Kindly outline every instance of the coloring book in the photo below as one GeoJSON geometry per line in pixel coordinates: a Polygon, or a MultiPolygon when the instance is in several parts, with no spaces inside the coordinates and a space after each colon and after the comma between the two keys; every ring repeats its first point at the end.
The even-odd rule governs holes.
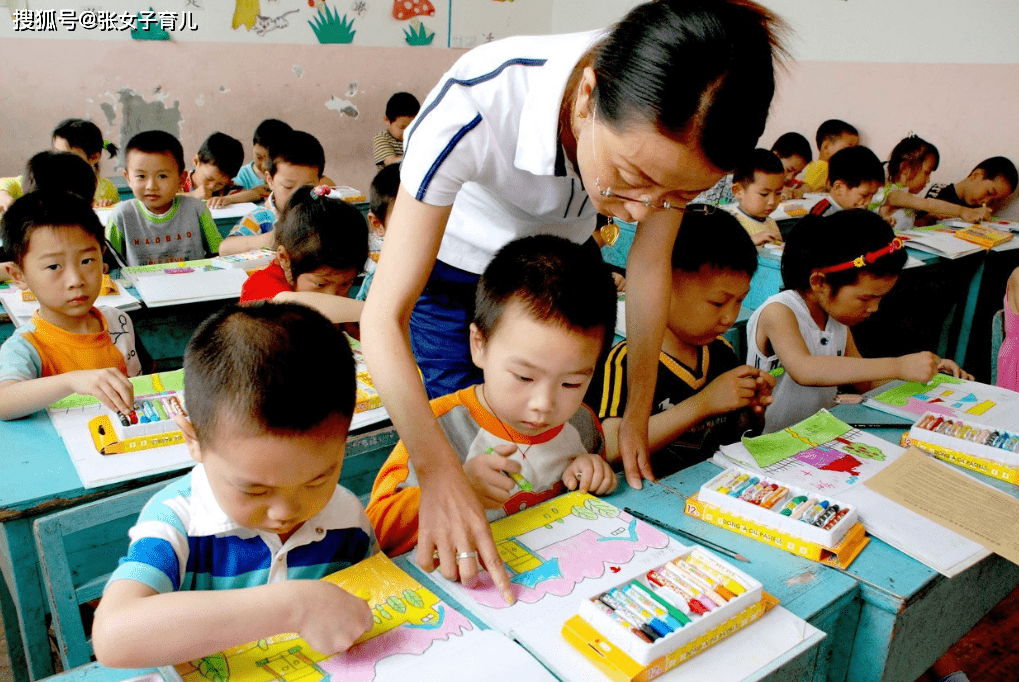
{"type": "Polygon", "coordinates": [[[905,451],[901,447],[844,423],[824,409],[814,415],[781,431],[721,447],[713,461],[722,466],[738,465],[790,484],[843,500],[858,507],[859,517],[867,532],[949,577],[953,576],[987,555],[987,551],[977,544],[880,495],[860,484],[895,461],[905,451]]]}
{"type": "Polygon", "coordinates": [[[947,417],[976,421],[989,426],[1011,429],[1019,422],[1019,393],[1004,388],[956,378],[946,374],[937,374],[929,384],[896,380],[868,392],[864,405],[914,421],[924,414],[930,412],[947,417]]]}
{"type": "Polygon", "coordinates": [[[368,601],[374,616],[374,627],[345,652],[327,655],[313,649],[295,633],[284,633],[238,646],[219,653],[162,670],[166,679],[187,682],[382,682],[414,678],[424,680],[503,680],[507,682],[554,679],[518,645],[495,631],[481,629],[379,553],[353,566],[323,578],[368,601]]]}

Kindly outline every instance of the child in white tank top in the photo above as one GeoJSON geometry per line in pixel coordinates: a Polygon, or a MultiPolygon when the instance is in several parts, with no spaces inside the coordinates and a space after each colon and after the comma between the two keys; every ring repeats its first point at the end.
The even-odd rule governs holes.
{"type": "Polygon", "coordinates": [[[849,328],[874,314],[882,298],[893,288],[907,257],[901,243],[881,217],[864,209],[852,209],[825,218],[805,217],[789,237],[783,256],[782,271],[785,290],[769,298],[748,321],[748,364],[778,374],[773,400],[766,413],[765,433],[776,432],[815,413],[818,409],[833,407],[838,385],[854,384],[862,392],[893,378],[928,383],[938,371],[972,379],[957,364],[926,351],[898,357],[866,359],[860,356],[849,328]]]}

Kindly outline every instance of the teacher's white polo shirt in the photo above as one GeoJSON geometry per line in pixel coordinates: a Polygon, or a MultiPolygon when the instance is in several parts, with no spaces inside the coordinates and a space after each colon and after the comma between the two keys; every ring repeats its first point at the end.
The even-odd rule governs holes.
{"type": "Polygon", "coordinates": [[[519,237],[552,233],[582,244],[593,233],[596,212],[578,175],[564,157],[557,133],[559,110],[568,78],[583,54],[604,35],[604,30],[576,34],[510,38],[480,46],[461,57],[428,96],[406,135],[400,182],[418,200],[434,206],[453,206],[438,256],[440,261],[470,272],[480,274],[501,246],[519,237]]]}

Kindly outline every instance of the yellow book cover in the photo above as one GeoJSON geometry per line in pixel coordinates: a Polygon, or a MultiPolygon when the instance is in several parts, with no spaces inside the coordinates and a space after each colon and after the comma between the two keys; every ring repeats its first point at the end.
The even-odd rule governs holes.
{"type": "Polygon", "coordinates": [[[985,224],[978,224],[962,229],[955,233],[956,237],[989,249],[998,246],[1011,240],[1013,236],[1011,232],[997,229],[985,224]]]}

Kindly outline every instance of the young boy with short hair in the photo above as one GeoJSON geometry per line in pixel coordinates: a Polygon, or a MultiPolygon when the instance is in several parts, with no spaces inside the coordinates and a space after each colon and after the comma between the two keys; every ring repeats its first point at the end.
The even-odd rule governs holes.
{"type": "Polygon", "coordinates": [[[304,185],[321,185],[325,164],[325,153],[319,141],[309,133],[295,130],[283,136],[269,151],[266,174],[267,187],[271,190],[263,205],[242,218],[223,241],[219,250],[220,255],[230,255],[260,248],[274,248],[274,238],[273,229],[294,190],[304,185]]]}
{"type": "Polygon", "coordinates": [[[812,152],[808,140],[798,132],[787,132],[776,139],[771,149],[782,162],[785,173],[785,182],[781,196],[781,200],[797,199],[802,197],[805,184],[796,178],[812,160],[812,152]]]}
{"type": "Polygon", "coordinates": [[[215,208],[226,205],[221,201],[235,189],[232,179],[238,172],[244,157],[243,147],[239,140],[220,132],[214,132],[204,142],[192,160],[193,169],[185,175],[181,192],[209,202],[209,208],[215,208]]]}
{"type": "Polygon", "coordinates": [[[39,303],[39,310],[0,347],[0,419],[13,419],[28,415],[73,393],[91,394],[112,410],[130,413],[134,389],[126,377],[141,374],[142,368],[136,351],[134,330],[129,317],[118,309],[93,307],[101,289],[103,274],[102,258],[103,228],[87,200],[63,191],[35,191],[20,197],[5,213],[0,224],[0,236],[12,260],[11,275],[18,288],[32,291],[39,303]]]}
{"type": "Polygon", "coordinates": [[[997,210],[1004,202],[1019,186],[1019,176],[1015,165],[1007,157],[999,156],[986,159],[976,166],[967,177],[960,181],[950,184],[935,184],[930,188],[925,196],[972,208],[987,206],[997,210]]]}
{"type": "Polygon", "coordinates": [[[366,265],[365,276],[360,289],[356,295],[357,300],[365,300],[371,285],[376,265],[380,255],[387,222],[399,188],[399,163],[381,168],[372,181],[369,194],[370,208],[367,216],[369,227],[369,260],[366,265]]]}
{"type": "Polygon", "coordinates": [[[404,132],[418,113],[421,105],[415,96],[407,92],[399,92],[390,97],[387,103],[384,119],[387,125],[387,129],[374,136],[373,147],[375,165],[380,168],[393,164],[397,164],[402,160],[404,132]]]}
{"type": "Polygon", "coordinates": [[[804,181],[811,192],[827,191],[829,185],[829,161],[833,155],[845,148],[858,146],[860,141],[858,129],[843,120],[831,119],[823,122],[818,128],[815,139],[818,150],[818,159],[809,163],[803,171],[804,181]]]}
{"type": "Polygon", "coordinates": [[[810,214],[825,217],[842,210],[857,208],[867,208],[876,192],[884,185],[885,177],[883,165],[876,155],[867,147],[856,146],[846,148],[833,155],[830,160],[829,177],[831,181],[831,188],[829,193],[810,209],[810,214]]]}
{"type": "MultiPolygon", "coordinates": [[[[770,402],[774,378],[760,370],[739,363],[730,344],[720,336],[735,322],[757,266],[757,253],[750,237],[737,221],[723,210],[712,214],[688,213],[672,250],[673,279],[671,300],[659,359],[654,405],[649,423],[649,444],[652,469],[658,478],[710,457],[719,445],[737,441],[749,426],[763,426],[763,410],[770,402]]],[[[585,399],[602,421],[610,460],[618,456],[618,433],[628,396],[626,381],[628,343],[624,340],[614,347],[594,377],[585,399]]]]}
{"type": "Polygon", "coordinates": [[[778,205],[786,177],[783,164],[774,152],[759,147],[746,157],[735,170],[733,176],[733,194],[740,203],[728,209],[751,237],[756,246],[771,242],[782,242],[782,237],[778,225],[770,215],[778,205]]]}
{"type": "MultiPolygon", "coordinates": [[[[613,491],[617,478],[604,458],[604,442],[597,418],[581,401],[596,367],[615,332],[616,290],[609,271],[599,257],[580,245],[548,234],[517,239],[500,249],[484,271],[478,284],[476,312],[470,331],[471,358],[483,372],[484,382],[431,401],[432,409],[462,461],[469,480],[491,521],[574,489],[601,495],[613,491]]],[[[378,474],[367,509],[384,552],[397,554],[410,550],[417,542],[420,491],[415,470],[401,441],[378,474]]]]}
{"type": "Polygon", "coordinates": [[[372,626],[372,613],[364,601],[319,578],[352,565],[378,551],[372,529],[357,498],[338,484],[355,397],[355,364],[343,334],[317,312],[297,304],[257,303],[226,306],[203,323],[187,345],[184,362],[187,416],[175,417],[197,466],[153,497],[131,531],[129,552],[111,576],[95,616],[93,642],[98,661],[108,667],[147,667],[180,663],[282,632],[297,632],[317,651],[328,653],[344,650],[372,626]]]}
{"type": "Polygon", "coordinates": [[[126,147],[126,168],[123,174],[136,198],[117,204],[111,211],[106,226],[107,238],[129,266],[134,266],[202,259],[216,254],[222,238],[205,203],[195,197],[179,195],[186,174],[182,146],[174,136],[162,130],[151,130],[134,135],[126,147]]]}

